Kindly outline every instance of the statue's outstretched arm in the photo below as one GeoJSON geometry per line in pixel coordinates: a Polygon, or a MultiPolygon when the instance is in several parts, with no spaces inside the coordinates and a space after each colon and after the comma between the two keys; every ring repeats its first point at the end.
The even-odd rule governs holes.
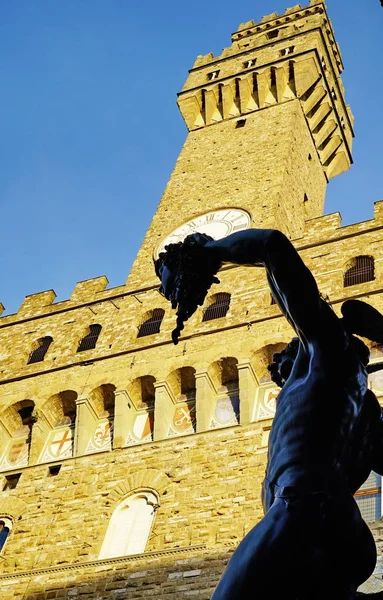
{"type": "Polygon", "coordinates": [[[266,268],[269,285],[274,296],[283,313],[294,328],[301,339],[319,338],[324,334],[327,327],[331,327],[332,334],[336,335],[338,319],[329,306],[321,298],[315,279],[300,257],[293,245],[283,233],[277,230],[250,229],[232,234],[220,240],[208,242],[205,247],[218,261],[245,265],[262,266],[266,268]]]}

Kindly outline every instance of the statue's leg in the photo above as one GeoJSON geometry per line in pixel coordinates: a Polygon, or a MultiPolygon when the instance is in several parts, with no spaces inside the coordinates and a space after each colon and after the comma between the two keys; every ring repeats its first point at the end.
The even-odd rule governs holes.
{"type": "Polygon", "coordinates": [[[306,592],[298,593],[297,600],[357,600],[358,597],[355,586],[346,583],[342,584],[336,578],[335,573],[333,581],[329,581],[325,587],[318,581],[311,582],[310,589],[306,589],[306,592]]]}
{"type": "Polygon", "coordinates": [[[299,549],[295,543],[299,522],[296,515],[288,512],[283,500],[277,499],[264,517],[247,535],[242,541],[234,553],[213,595],[211,600],[277,600],[297,600],[294,591],[294,583],[296,579],[296,566],[299,559],[298,553],[299,549]]]}
{"type": "Polygon", "coordinates": [[[307,532],[307,548],[311,537],[312,543],[312,553],[305,553],[300,581],[302,586],[298,595],[299,600],[357,600],[357,588],[372,574],[376,560],[376,546],[370,530],[361,517],[355,501],[350,494],[342,494],[328,499],[317,514],[320,519],[310,518],[307,523],[302,519],[303,530],[307,532]]]}

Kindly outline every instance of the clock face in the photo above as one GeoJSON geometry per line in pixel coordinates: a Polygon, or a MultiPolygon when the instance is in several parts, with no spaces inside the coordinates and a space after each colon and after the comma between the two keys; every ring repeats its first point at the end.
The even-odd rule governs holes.
{"type": "Polygon", "coordinates": [[[164,250],[166,245],[182,241],[188,235],[196,232],[208,234],[214,239],[220,239],[232,233],[249,228],[251,223],[251,218],[249,213],[241,209],[233,208],[226,208],[213,211],[195,217],[177,228],[163,240],[157,250],[157,255],[164,250]]]}

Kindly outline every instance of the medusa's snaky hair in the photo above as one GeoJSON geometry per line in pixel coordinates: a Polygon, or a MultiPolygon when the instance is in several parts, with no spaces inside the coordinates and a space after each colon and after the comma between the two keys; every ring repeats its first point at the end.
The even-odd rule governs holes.
{"type": "MultiPolygon", "coordinates": [[[[154,264],[157,276],[161,278],[160,267],[165,266],[171,271],[174,277],[174,283],[169,295],[169,299],[173,309],[177,309],[177,326],[172,332],[173,343],[177,344],[179,336],[184,327],[184,323],[189,319],[198,307],[203,304],[207,293],[213,283],[219,283],[219,279],[215,276],[221,264],[209,256],[203,249],[207,242],[213,241],[213,238],[205,234],[196,233],[186,237],[183,242],[167,245],[154,264]]],[[[161,285],[160,292],[164,293],[161,285]]]]}

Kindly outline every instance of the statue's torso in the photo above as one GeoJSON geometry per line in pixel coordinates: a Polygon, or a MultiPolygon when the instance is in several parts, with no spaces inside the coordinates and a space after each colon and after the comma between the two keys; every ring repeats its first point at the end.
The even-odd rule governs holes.
{"type": "Polygon", "coordinates": [[[333,471],[348,469],[350,447],[354,444],[354,435],[363,405],[363,401],[367,388],[367,378],[365,370],[347,339],[342,349],[310,342],[308,349],[300,348],[292,373],[279,395],[276,412],[270,436],[267,475],[267,479],[284,486],[299,485],[320,486],[333,471]]]}

